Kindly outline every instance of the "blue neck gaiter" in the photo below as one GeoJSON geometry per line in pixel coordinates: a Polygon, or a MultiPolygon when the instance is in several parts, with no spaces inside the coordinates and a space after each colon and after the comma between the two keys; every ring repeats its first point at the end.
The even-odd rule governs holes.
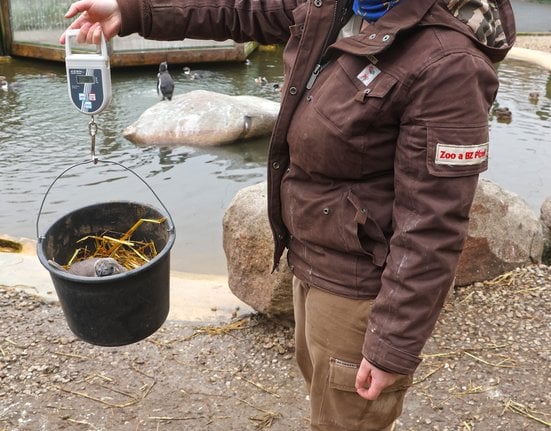
{"type": "Polygon", "coordinates": [[[370,22],[374,22],[375,21],[384,15],[393,7],[402,0],[354,0],[353,6],[353,10],[355,14],[360,16],[364,19],[370,22]]]}

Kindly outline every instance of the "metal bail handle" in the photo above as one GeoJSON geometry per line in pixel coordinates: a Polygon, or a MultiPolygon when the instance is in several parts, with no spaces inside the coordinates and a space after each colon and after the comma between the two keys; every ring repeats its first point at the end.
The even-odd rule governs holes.
{"type": "Polygon", "coordinates": [[[160,204],[164,211],[168,219],[168,232],[174,231],[174,223],[170,213],[157,194],[147,182],[139,175],[131,169],[117,162],[97,159],[94,154],[92,160],[78,163],[71,166],[58,175],[50,185],[45,194],[41,203],[37,217],[36,224],[36,233],[39,241],[46,239],[40,235],[39,224],[40,220],[47,197],[56,182],[71,170],[77,167],[91,163],[96,164],[99,162],[118,166],[123,169],[132,174],[145,185],[160,204]]]}

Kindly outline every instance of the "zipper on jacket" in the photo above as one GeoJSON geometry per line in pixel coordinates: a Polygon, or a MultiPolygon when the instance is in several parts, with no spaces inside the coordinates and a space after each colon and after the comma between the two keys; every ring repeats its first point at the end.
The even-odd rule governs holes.
{"type": "MultiPolygon", "coordinates": [[[[331,27],[326,39],[322,50],[322,54],[318,62],[315,66],[313,71],[307,83],[306,88],[308,91],[312,88],[320,72],[328,65],[330,61],[325,57],[325,52],[330,44],[334,42],[340,30],[344,24],[345,19],[346,15],[342,16],[341,17],[341,22],[337,22],[339,18],[337,16],[337,12],[339,9],[339,0],[337,0],[335,3],[333,15],[333,19],[331,27]]],[[[351,0],[346,0],[346,6],[343,12],[346,14],[346,9],[351,7],[351,0]]]]}
{"type": "Polygon", "coordinates": [[[322,69],[324,68],[326,64],[322,66],[319,62],[318,64],[316,64],[314,69],[307,83],[306,88],[308,90],[310,90],[322,69]]]}

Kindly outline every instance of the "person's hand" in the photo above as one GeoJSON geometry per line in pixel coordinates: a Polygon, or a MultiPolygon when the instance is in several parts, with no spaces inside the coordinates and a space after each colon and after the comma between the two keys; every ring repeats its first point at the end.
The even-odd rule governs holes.
{"type": "MultiPolygon", "coordinates": [[[[101,40],[101,35],[102,31],[107,41],[108,40],[119,33],[121,26],[121,14],[119,6],[116,0],[81,0],[72,4],[65,15],[65,19],[75,17],[78,13],[82,13],[67,29],[80,29],[77,39],[77,43],[99,44],[101,40]]],[[[64,45],[66,41],[66,31],[61,36],[59,42],[64,45]]]]}
{"type": "Polygon", "coordinates": [[[363,358],[357,373],[355,384],[357,392],[362,398],[369,400],[375,400],[384,389],[396,382],[400,375],[386,372],[374,366],[364,358],[363,358]]]}

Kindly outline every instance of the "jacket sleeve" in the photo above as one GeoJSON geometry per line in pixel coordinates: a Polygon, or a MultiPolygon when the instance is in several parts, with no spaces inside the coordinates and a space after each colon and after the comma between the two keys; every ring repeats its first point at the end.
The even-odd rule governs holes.
{"type": "Polygon", "coordinates": [[[220,41],[231,39],[237,42],[256,41],[264,44],[283,43],[289,38],[289,27],[292,23],[292,11],[297,5],[297,0],[129,0],[118,0],[122,16],[122,26],[119,36],[126,36],[136,32],[146,39],[165,40],[181,40],[185,38],[216,40],[220,41]]]}
{"type": "Polygon", "coordinates": [[[468,229],[469,213],[476,188],[479,173],[486,169],[488,154],[488,112],[497,91],[498,82],[494,68],[484,56],[463,52],[447,54],[425,67],[409,88],[409,101],[402,117],[394,164],[395,174],[395,198],[393,208],[394,233],[390,241],[390,249],[382,279],[382,287],[374,303],[364,342],[363,354],[368,361],[385,370],[402,374],[411,374],[420,362],[420,352],[433,330],[449,289],[452,285],[459,257],[468,229]]]}

